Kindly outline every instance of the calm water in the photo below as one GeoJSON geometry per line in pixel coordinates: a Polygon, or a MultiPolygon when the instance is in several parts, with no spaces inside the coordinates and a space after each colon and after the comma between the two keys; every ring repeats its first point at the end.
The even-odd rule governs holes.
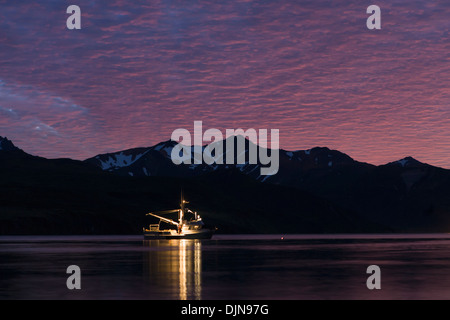
{"type": "Polygon", "coordinates": [[[211,240],[159,240],[143,241],[140,236],[34,236],[0,237],[0,299],[269,299],[450,299],[450,235],[445,234],[429,235],[328,235],[324,236],[304,235],[273,235],[217,235],[211,240]],[[381,268],[381,290],[368,290],[366,286],[366,268],[373,263],[381,268]],[[68,290],[66,286],[67,277],[66,270],[69,265],[78,265],[81,270],[81,290],[68,290]]]}

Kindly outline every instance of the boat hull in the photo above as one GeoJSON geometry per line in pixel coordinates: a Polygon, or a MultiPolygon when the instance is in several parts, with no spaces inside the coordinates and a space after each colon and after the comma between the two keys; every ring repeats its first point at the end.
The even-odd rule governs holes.
{"type": "Polygon", "coordinates": [[[168,231],[145,231],[143,235],[145,240],[160,239],[211,239],[212,235],[213,235],[215,230],[211,229],[203,229],[196,232],[184,233],[176,233],[168,231]]]}

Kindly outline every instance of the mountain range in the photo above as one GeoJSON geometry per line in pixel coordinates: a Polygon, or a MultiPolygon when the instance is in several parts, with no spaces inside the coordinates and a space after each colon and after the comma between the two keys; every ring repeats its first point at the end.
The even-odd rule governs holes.
{"type": "Polygon", "coordinates": [[[83,161],[67,159],[47,159],[28,154],[15,146],[10,140],[0,136],[0,234],[97,234],[138,233],[147,222],[143,216],[146,212],[177,207],[181,187],[195,209],[200,212],[206,221],[217,226],[222,233],[290,233],[447,232],[450,228],[450,170],[429,165],[408,157],[380,166],[357,161],[342,152],[322,147],[296,151],[279,150],[279,170],[276,175],[266,176],[260,174],[261,164],[247,163],[251,141],[245,140],[245,164],[187,164],[175,165],[170,158],[176,142],[168,140],[146,148],[136,148],[98,155],[83,161]]]}

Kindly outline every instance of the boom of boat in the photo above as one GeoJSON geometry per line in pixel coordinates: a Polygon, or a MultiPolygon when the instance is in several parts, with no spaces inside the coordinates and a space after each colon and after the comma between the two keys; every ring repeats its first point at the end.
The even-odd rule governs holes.
{"type": "MultiPolygon", "coordinates": [[[[179,224],[179,223],[173,220],[163,217],[160,216],[155,214],[156,213],[147,213],[146,215],[154,216],[154,217],[158,218],[162,221],[178,226],[179,224]]],[[[157,212],[157,213],[162,214],[166,214],[178,212],[181,210],[177,209],[175,210],[169,210],[157,212]]]]}

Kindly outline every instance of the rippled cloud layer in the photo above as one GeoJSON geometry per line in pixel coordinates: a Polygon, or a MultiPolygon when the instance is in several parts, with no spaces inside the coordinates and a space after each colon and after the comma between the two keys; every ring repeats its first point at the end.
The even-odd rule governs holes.
{"type": "Polygon", "coordinates": [[[345,152],[357,160],[380,164],[399,159],[409,155],[428,163],[450,168],[450,3],[446,1],[377,1],[382,17],[382,30],[366,29],[366,4],[356,1],[180,1],[76,1],[82,11],[82,30],[66,30],[68,2],[52,0],[38,2],[25,0],[20,2],[0,1],[0,135],[7,136],[22,149],[41,156],[83,159],[101,153],[139,146],[149,146],[169,138],[175,128],[193,129],[193,120],[202,120],[205,128],[280,128],[280,147],[289,150],[306,149],[316,146],[325,146],[345,152]]]}

